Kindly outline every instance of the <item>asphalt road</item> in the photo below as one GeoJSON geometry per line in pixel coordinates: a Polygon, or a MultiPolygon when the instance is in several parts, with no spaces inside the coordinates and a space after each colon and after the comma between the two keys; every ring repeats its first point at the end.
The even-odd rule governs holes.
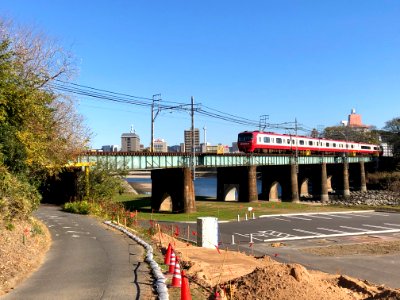
{"type": "Polygon", "coordinates": [[[71,214],[60,211],[60,207],[42,205],[36,214],[48,227],[51,233],[53,242],[42,266],[12,292],[1,298],[2,300],[21,299],[114,299],[156,299],[151,290],[152,282],[148,265],[143,261],[144,255],[144,248],[121,233],[113,230],[92,217],[71,214]]]}

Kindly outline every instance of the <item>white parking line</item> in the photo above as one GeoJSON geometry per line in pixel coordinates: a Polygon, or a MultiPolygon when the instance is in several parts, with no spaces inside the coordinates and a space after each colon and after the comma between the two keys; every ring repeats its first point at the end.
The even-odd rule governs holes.
{"type": "Polygon", "coordinates": [[[295,219],[304,220],[311,221],[312,219],[302,217],[294,216],[285,216],[286,218],[295,219]]]}
{"type": "MultiPolygon", "coordinates": [[[[250,239],[250,234],[247,234],[233,233],[240,236],[245,237],[250,239]]],[[[253,240],[264,241],[262,239],[258,239],[254,237],[254,234],[252,237],[253,240]]]]}
{"type": "Polygon", "coordinates": [[[318,227],[320,228],[316,228],[319,230],[323,230],[337,233],[348,233],[344,231],[337,230],[326,228],[318,227]]]}
{"type": "Polygon", "coordinates": [[[269,242],[286,241],[303,240],[307,239],[324,238],[342,237],[347,236],[355,236],[366,235],[377,234],[392,233],[396,233],[400,232],[400,229],[394,229],[392,230],[381,230],[377,231],[371,230],[372,231],[354,232],[347,233],[327,234],[314,235],[306,236],[296,236],[285,238],[273,238],[264,240],[264,242],[269,242]]]}
{"type": "Polygon", "coordinates": [[[366,215],[354,214],[353,212],[351,215],[353,216],[366,218],[370,218],[370,216],[366,215]]]}
{"type": "Polygon", "coordinates": [[[388,230],[395,229],[393,228],[385,227],[373,225],[365,224],[363,224],[363,226],[368,227],[383,229],[388,230]]]}
{"type": "Polygon", "coordinates": [[[389,216],[391,215],[379,212],[374,212],[375,215],[385,216],[389,216]]]}
{"type": "Polygon", "coordinates": [[[383,224],[386,225],[400,227],[400,224],[386,223],[383,224]]]}
{"type": "Polygon", "coordinates": [[[315,235],[323,235],[321,233],[313,232],[300,229],[293,229],[293,231],[304,232],[302,233],[307,233],[315,235]]]}
{"type": "Polygon", "coordinates": [[[347,226],[341,226],[339,227],[349,229],[362,231],[367,232],[371,230],[366,229],[356,228],[347,226]]]}
{"type": "Polygon", "coordinates": [[[337,218],[341,218],[348,219],[353,218],[351,216],[347,216],[334,214],[329,214],[329,216],[337,218]]]}
{"type": "Polygon", "coordinates": [[[323,219],[331,219],[333,218],[329,217],[318,215],[307,215],[312,218],[323,219]]]}
{"type": "Polygon", "coordinates": [[[271,217],[271,218],[283,221],[290,222],[292,222],[290,220],[278,218],[279,217],[271,217]]]}

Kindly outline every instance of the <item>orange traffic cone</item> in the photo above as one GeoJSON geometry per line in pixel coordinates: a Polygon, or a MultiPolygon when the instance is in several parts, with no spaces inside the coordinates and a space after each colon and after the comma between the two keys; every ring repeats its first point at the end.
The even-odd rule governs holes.
{"type": "Polygon", "coordinates": [[[172,249],[171,254],[170,260],[168,273],[171,274],[173,274],[175,270],[176,258],[176,256],[173,250],[172,249]]]}
{"type": "Polygon", "coordinates": [[[181,287],[182,280],[181,279],[181,274],[180,267],[178,259],[177,258],[175,265],[175,269],[172,280],[171,285],[173,287],[181,287]]]}
{"type": "Polygon", "coordinates": [[[164,262],[164,264],[168,265],[170,264],[171,254],[172,248],[170,243],[169,243],[165,257],[164,262]]]}
{"type": "Polygon", "coordinates": [[[185,272],[182,270],[181,274],[182,276],[181,293],[181,300],[192,300],[192,298],[190,292],[189,280],[188,279],[186,276],[185,272]]]}

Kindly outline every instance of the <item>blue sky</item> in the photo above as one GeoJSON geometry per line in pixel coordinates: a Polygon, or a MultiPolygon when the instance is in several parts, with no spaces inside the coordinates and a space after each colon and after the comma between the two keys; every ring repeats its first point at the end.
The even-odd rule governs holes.
{"type": "MultiPolygon", "coordinates": [[[[387,121],[400,115],[400,1],[341,0],[327,1],[262,0],[258,1],[144,1],[85,1],[1,0],[0,14],[20,25],[32,26],[52,38],[75,55],[79,73],[74,79],[74,83],[149,98],[161,92],[162,101],[189,103],[192,95],[197,103],[227,113],[258,121],[261,115],[269,115],[270,124],[297,121],[307,128],[333,126],[346,119],[352,108],[362,115],[363,123],[382,128],[387,121]]],[[[150,108],[104,101],[78,96],[78,112],[85,117],[86,123],[93,133],[92,147],[96,148],[110,144],[119,144],[122,132],[129,132],[132,124],[145,147],[150,144],[150,108]]],[[[183,143],[183,131],[190,128],[190,113],[162,111],[155,120],[155,138],[163,138],[171,145],[183,143]]],[[[201,129],[201,138],[203,142],[203,127],[207,127],[207,141],[213,144],[232,144],[240,131],[257,129],[195,114],[195,126],[201,129]]]]}

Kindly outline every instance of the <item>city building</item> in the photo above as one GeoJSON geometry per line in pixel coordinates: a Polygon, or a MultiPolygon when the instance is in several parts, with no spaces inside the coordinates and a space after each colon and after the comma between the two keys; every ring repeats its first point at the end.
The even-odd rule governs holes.
{"type": "Polygon", "coordinates": [[[230,147],[230,152],[233,153],[239,152],[239,151],[238,147],[237,142],[233,142],[232,145],[232,147],[230,147]]]}
{"type": "Polygon", "coordinates": [[[168,152],[182,152],[181,147],[181,145],[175,145],[171,146],[168,146],[168,152]]]}
{"type": "Polygon", "coordinates": [[[118,152],[119,150],[119,146],[117,145],[105,145],[101,147],[101,150],[104,152],[118,152]]]}
{"type": "Polygon", "coordinates": [[[135,132],[133,129],[134,128],[131,128],[131,132],[127,133],[123,133],[121,136],[121,151],[124,152],[129,152],[140,151],[141,149],[140,138],[135,132]]]}
{"type": "Polygon", "coordinates": [[[153,152],[168,152],[168,148],[167,143],[164,139],[156,139],[153,144],[154,146],[153,152]]]}
{"type": "Polygon", "coordinates": [[[194,144],[195,152],[199,152],[200,150],[200,138],[199,129],[197,128],[194,129],[194,133],[193,135],[192,130],[185,130],[184,133],[184,142],[185,148],[184,146],[185,151],[183,152],[192,152],[192,136],[194,135],[193,141],[194,139],[194,144]]]}

